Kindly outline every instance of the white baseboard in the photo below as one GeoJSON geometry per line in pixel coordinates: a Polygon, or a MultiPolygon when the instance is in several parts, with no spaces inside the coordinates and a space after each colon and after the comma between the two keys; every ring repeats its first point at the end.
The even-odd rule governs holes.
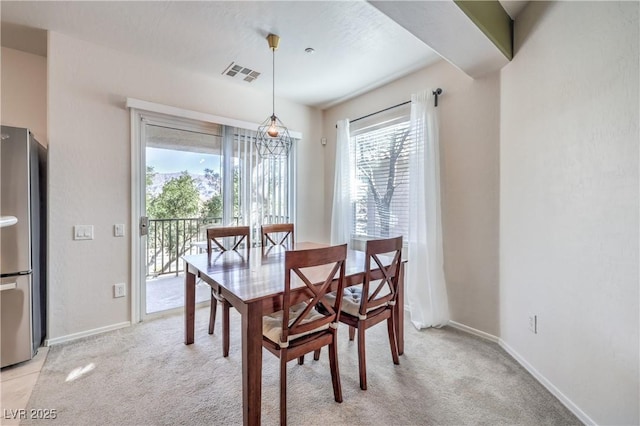
{"type": "Polygon", "coordinates": [[[575,415],[582,422],[587,425],[596,425],[596,423],[574,403],[566,396],[545,377],[540,373],[519,354],[505,342],[502,339],[485,332],[476,329],[454,321],[449,321],[448,325],[452,327],[460,330],[486,339],[496,343],[506,351],[510,355],[553,395],[575,415]]]}
{"type": "Polygon", "coordinates": [[[563,404],[582,422],[586,425],[597,425],[594,421],[556,387],[543,375],[539,372],[519,354],[505,342],[501,339],[499,339],[498,344],[508,353],[521,365],[539,382],[548,390],[563,404]]]}
{"type": "Polygon", "coordinates": [[[107,326],[85,331],[45,340],[45,346],[50,346],[75,340],[85,337],[94,335],[127,327],[132,326],[130,321],[114,324],[107,326]]]}
{"type": "Polygon", "coordinates": [[[448,325],[452,327],[460,330],[480,337],[491,341],[496,343],[500,342],[498,337],[457,322],[450,320],[448,325]]]}

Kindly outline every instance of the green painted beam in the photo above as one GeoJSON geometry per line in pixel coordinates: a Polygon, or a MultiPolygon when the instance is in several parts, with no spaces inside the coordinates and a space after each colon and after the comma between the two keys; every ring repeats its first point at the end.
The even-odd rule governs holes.
{"type": "Polygon", "coordinates": [[[513,57],[513,22],[509,16],[497,0],[484,1],[480,0],[454,0],[455,3],[494,44],[510,61],[513,57]]]}

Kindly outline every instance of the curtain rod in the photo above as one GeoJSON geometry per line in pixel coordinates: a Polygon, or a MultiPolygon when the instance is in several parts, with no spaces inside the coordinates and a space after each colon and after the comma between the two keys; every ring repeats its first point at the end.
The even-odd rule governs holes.
{"type": "MultiPolygon", "coordinates": [[[[390,107],[388,107],[383,109],[366,115],[360,117],[349,121],[351,123],[361,120],[380,113],[399,107],[408,104],[412,101],[406,101],[390,107]]],[[[441,88],[436,88],[432,93],[435,98],[434,106],[437,107],[438,105],[438,96],[444,92],[441,88]]],[[[336,127],[337,129],[337,124],[336,127]]]]}
{"type": "Polygon", "coordinates": [[[383,109],[366,115],[360,117],[349,121],[351,122],[349,123],[353,123],[360,120],[367,118],[371,116],[376,115],[389,110],[405,105],[411,103],[411,101],[406,101],[399,104],[389,107],[383,109]]]}

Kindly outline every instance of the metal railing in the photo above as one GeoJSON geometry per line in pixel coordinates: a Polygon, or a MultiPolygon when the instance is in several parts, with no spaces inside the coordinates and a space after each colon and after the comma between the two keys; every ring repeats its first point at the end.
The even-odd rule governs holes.
{"type": "MultiPolygon", "coordinates": [[[[181,218],[159,219],[149,219],[147,239],[146,274],[148,278],[172,273],[177,275],[184,270],[184,263],[181,258],[183,255],[197,254],[206,248],[206,227],[223,225],[223,218],[216,217],[208,218],[181,218]]],[[[290,219],[286,216],[271,216],[263,216],[263,223],[285,223],[290,219]]],[[[252,226],[252,246],[260,245],[259,226],[252,226]]],[[[234,217],[233,222],[228,226],[238,226],[241,222],[241,217],[234,217]]]]}
{"type": "MultiPolygon", "coordinates": [[[[165,274],[173,273],[177,275],[184,270],[184,264],[181,257],[185,255],[199,253],[202,248],[195,243],[205,241],[205,229],[209,226],[222,225],[222,218],[173,218],[169,219],[149,219],[147,243],[147,277],[154,277],[165,274]]],[[[234,220],[236,225],[240,222],[237,216],[234,220]]]]}

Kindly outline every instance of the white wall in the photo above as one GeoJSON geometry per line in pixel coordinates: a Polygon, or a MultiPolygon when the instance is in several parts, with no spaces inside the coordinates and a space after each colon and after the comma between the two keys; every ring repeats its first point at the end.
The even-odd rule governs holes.
{"type": "Polygon", "coordinates": [[[44,57],[8,48],[1,47],[1,84],[0,88],[1,94],[1,100],[0,119],[3,125],[29,128],[40,142],[45,145],[47,144],[47,118],[46,105],[47,83],[46,76],[47,71],[46,58],[44,57]]]}
{"type": "MultiPolygon", "coordinates": [[[[112,295],[113,283],[129,282],[131,257],[129,238],[113,238],[113,224],[125,222],[128,236],[132,230],[130,196],[130,116],[124,106],[126,97],[130,97],[191,110],[258,123],[270,112],[271,95],[235,84],[223,82],[202,74],[196,74],[118,52],[56,33],[50,33],[48,45],[50,177],[50,315],[49,340],[130,321],[130,297],[114,299],[112,295]],[[95,239],[90,241],[72,241],[72,227],[76,224],[90,224],[94,226],[95,239]]],[[[321,146],[308,141],[318,139],[321,115],[319,111],[278,99],[278,113],[292,129],[302,132],[305,139],[298,145],[298,205],[297,240],[321,240],[323,230],[315,225],[323,221],[324,199],[314,195],[323,193],[323,166],[321,146]]]]}
{"type": "Polygon", "coordinates": [[[499,113],[499,75],[495,73],[482,79],[473,80],[444,60],[436,64],[352,100],[331,108],[324,113],[324,135],[327,139],[325,165],[325,232],[329,236],[332,203],[336,136],[335,123],[342,118],[353,119],[408,100],[411,94],[421,90],[441,87],[444,92],[439,101],[442,192],[445,264],[445,270],[452,320],[497,337],[499,331],[498,302],[498,255],[499,113]]]}
{"type": "MultiPolygon", "coordinates": [[[[586,420],[601,424],[639,424],[638,250],[638,3],[532,2],[518,17],[516,28],[516,57],[500,74],[473,81],[444,61],[322,113],[278,99],[279,114],[291,128],[305,133],[298,154],[298,240],[326,240],[330,226],[335,148],[335,122],[343,117],[354,118],[409,99],[411,92],[439,86],[445,90],[440,103],[445,264],[453,320],[502,338],[503,344],[552,386],[586,420]],[[528,332],[528,314],[539,315],[539,334],[528,332]],[[500,256],[500,286],[498,290],[498,249],[500,256]],[[320,146],[321,136],[327,137],[327,147],[320,146]]],[[[46,127],[47,59],[2,47],[2,124],[30,127],[41,139],[50,141],[50,253],[51,310],[50,339],[128,321],[130,300],[112,298],[111,284],[129,280],[129,240],[111,237],[113,223],[126,223],[130,233],[130,168],[129,113],[123,108],[126,96],[258,123],[270,107],[270,95],[130,56],[54,33],[50,34],[48,74],[49,132],[46,127]],[[94,224],[97,239],[86,242],[71,241],[73,224],[94,224]],[[16,109],[15,99],[27,103],[16,109]]]]}
{"type": "Polygon", "coordinates": [[[551,384],[582,412],[582,420],[604,425],[639,424],[639,294],[638,289],[639,163],[639,59],[638,2],[531,2],[516,21],[516,53],[512,62],[501,71],[500,309],[502,341],[522,360],[530,364],[543,380],[551,384]],[[528,318],[532,314],[538,314],[538,335],[528,331],[528,318]]]}

